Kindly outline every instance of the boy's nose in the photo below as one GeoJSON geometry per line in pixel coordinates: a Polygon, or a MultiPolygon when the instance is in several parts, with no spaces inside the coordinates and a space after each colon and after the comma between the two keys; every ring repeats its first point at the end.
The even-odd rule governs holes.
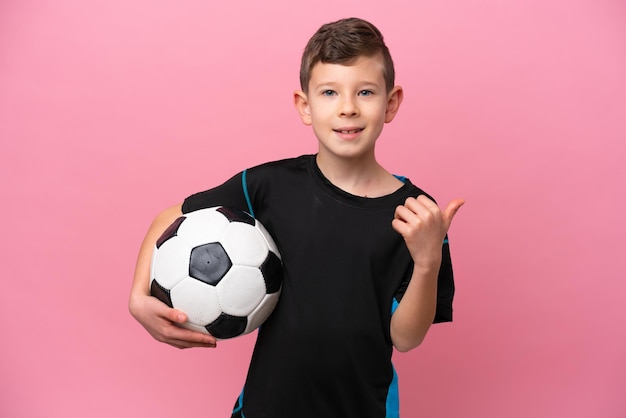
{"type": "Polygon", "coordinates": [[[343,98],[340,105],[340,115],[343,116],[357,116],[358,114],[358,107],[353,99],[348,97],[349,98],[343,98]]]}

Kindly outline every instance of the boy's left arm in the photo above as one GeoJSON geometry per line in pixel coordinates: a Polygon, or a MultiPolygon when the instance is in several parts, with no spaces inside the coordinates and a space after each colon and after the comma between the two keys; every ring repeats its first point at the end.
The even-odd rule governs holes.
{"type": "Polygon", "coordinates": [[[442,245],[453,218],[458,210],[465,202],[461,199],[456,199],[449,203],[445,210],[441,211],[437,204],[423,194],[415,198],[408,198],[403,205],[397,207],[392,225],[395,230],[402,235],[414,262],[413,275],[400,303],[392,316],[391,323],[391,336],[393,345],[400,351],[405,352],[417,347],[423,340],[434,319],[437,301],[437,281],[442,255],[442,245]]]}

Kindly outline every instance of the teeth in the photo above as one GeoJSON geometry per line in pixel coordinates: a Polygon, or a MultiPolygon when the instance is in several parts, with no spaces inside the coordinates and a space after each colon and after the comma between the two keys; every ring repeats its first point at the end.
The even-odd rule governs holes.
{"type": "Polygon", "coordinates": [[[352,134],[356,133],[360,131],[360,129],[355,129],[357,130],[343,130],[339,131],[340,133],[345,134],[352,134]]]}

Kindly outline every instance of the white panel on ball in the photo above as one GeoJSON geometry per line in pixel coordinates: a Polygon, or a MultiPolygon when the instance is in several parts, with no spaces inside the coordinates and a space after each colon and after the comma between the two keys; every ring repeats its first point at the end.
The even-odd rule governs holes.
{"type": "Polygon", "coordinates": [[[274,309],[279,299],[279,294],[275,293],[265,295],[263,300],[255,309],[255,310],[248,315],[248,323],[244,334],[251,332],[260,326],[270,314],[274,309]]]}
{"type": "Polygon", "coordinates": [[[230,223],[221,240],[221,243],[233,263],[243,265],[258,267],[265,261],[268,253],[268,247],[266,241],[260,233],[251,225],[239,222],[230,223]],[[241,244],[245,241],[245,245],[241,244]]]}
{"type": "Polygon", "coordinates": [[[188,276],[189,272],[189,256],[191,248],[185,241],[177,237],[173,237],[165,242],[158,250],[159,257],[154,260],[153,267],[152,278],[157,280],[160,285],[168,289],[173,288],[179,281],[188,276]]]}
{"type": "Polygon", "coordinates": [[[232,266],[229,271],[216,287],[219,301],[224,313],[236,316],[246,316],[252,311],[263,298],[265,294],[265,283],[262,275],[259,269],[245,266],[232,266]]]}
{"type": "Polygon", "coordinates": [[[218,242],[224,231],[228,227],[229,223],[227,219],[213,208],[192,212],[186,215],[187,219],[182,223],[178,231],[178,235],[184,236],[185,240],[193,247],[212,242],[218,242]]]}
{"type": "Polygon", "coordinates": [[[207,284],[192,278],[188,277],[171,290],[171,297],[173,305],[184,312],[188,315],[188,321],[194,324],[204,326],[214,321],[221,313],[220,306],[215,287],[205,285],[207,284]]]}

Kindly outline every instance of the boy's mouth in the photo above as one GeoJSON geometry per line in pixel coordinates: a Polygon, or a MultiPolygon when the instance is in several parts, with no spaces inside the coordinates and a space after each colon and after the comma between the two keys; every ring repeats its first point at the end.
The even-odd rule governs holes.
{"type": "Polygon", "coordinates": [[[360,132],[364,129],[362,128],[351,128],[347,129],[334,129],[335,132],[342,134],[355,134],[360,132]]]}

